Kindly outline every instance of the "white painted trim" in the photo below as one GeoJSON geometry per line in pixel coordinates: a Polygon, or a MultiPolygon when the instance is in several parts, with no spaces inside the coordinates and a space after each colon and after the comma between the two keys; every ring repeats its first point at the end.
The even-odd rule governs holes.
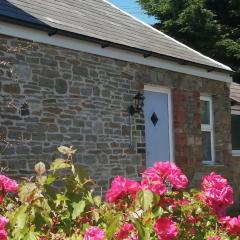
{"type": "MultiPolygon", "coordinates": [[[[240,156],[240,150],[232,150],[232,156],[240,156]]],[[[238,110],[231,110],[231,115],[240,115],[240,109],[238,110]]]]}
{"type": "Polygon", "coordinates": [[[239,104],[240,103],[239,99],[233,96],[232,97],[230,93],[230,99],[231,99],[238,103],[239,104]]]}
{"type": "Polygon", "coordinates": [[[240,150],[232,150],[232,156],[240,156],[240,150]]]}
{"type": "Polygon", "coordinates": [[[56,34],[56,35],[49,37],[47,33],[39,30],[34,29],[0,21],[0,34],[16,37],[56,46],[74,50],[85,52],[102,56],[125,61],[141,64],[145,65],[177,72],[210,79],[226,82],[232,82],[232,77],[227,73],[220,72],[214,71],[208,73],[206,69],[194,66],[186,65],[182,65],[176,62],[168,60],[155,57],[144,58],[142,54],[140,54],[126,50],[115,48],[113,47],[103,48],[98,44],[91,42],[72,38],[56,34]]]}
{"type": "Polygon", "coordinates": [[[169,146],[170,154],[170,162],[175,162],[174,146],[173,129],[173,116],[172,97],[172,93],[170,88],[160,86],[148,85],[144,85],[144,91],[149,91],[153,92],[166,93],[168,96],[168,107],[169,125],[169,142],[170,148],[169,146]]]}
{"type": "Polygon", "coordinates": [[[169,134],[170,150],[170,158],[172,162],[175,162],[175,151],[174,153],[175,149],[174,146],[173,129],[173,113],[172,98],[172,94],[171,89],[169,89],[168,98],[168,105],[169,121],[169,134]]]}
{"type": "Polygon", "coordinates": [[[168,95],[171,91],[169,87],[160,86],[152,85],[148,84],[150,85],[144,85],[144,90],[154,92],[167,93],[168,95]]]}
{"type": "Polygon", "coordinates": [[[209,102],[209,107],[210,113],[209,111],[210,117],[209,115],[210,119],[209,118],[210,123],[208,124],[201,124],[201,127],[203,131],[206,130],[206,131],[213,130],[213,107],[212,98],[211,96],[201,95],[200,98],[201,101],[205,101],[209,102]]]}
{"type": "Polygon", "coordinates": [[[234,115],[240,115],[240,109],[239,111],[237,110],[231,110],[231,114],[234,115]]]}
{"type": "Polygon", "coordinates": [[[203,161],[204,164],[213,165],[215,162],[215,142],[214,127],[214,123],[213,108],[213,104],[212,97],[210,96],[202,95],[201,97],[200,95],[200,100],[209,102],[210,116],[210,123],[208,124],[201,124],[201,131],[204,132],[209,132],[211,137],[211,145],[212,161],[203,161]]]}

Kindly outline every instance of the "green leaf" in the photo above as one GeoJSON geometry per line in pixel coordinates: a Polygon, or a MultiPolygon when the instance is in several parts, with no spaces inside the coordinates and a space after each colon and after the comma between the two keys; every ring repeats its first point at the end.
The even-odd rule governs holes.
{"type": "Polygon", "coordinates": [[[27,216],[27,206],[22,205],[22,207],[21,205],[15,215],[15,221],[14,221],[16,225],[16,228],[19,229],[23,229],[25,227],[28,214],[27,216]]]}
{"type": "Polygon", "coordinates": [[[37,233],[29,231],[31,232],[27,233],[27,234],[24,238],[24,240],[38,240],[39,239],[39,235],[37,233]]]}
{"type": "Polygon", "coordinates": [[[99,207],[101,204],[101,197],[99,196],[95,196],[94,199],[94,203],[97,204],[95,205],[99,207]]]}
{"type": "Polygon", "coordinates": [[[80,236],[74,235],[70,237],[70,240],[82,240],[83,239],[82,236],[80,236]]]}
{"type": "Polygon", "coordinates": [[[145,238],[143,239],[147,240],[151,240],[151,233],[149,229],[150,228],[144,228],[145,238]]]}
{"type": "Polygon", "coordinates": [[[109,240],[112,239],[113,236],[117,229],[118,229],[120,220],[121,220],[121,214],[117,214],[119,215],[113,216],[115,217],[110,220],[112,220],[109,226],[106,231],[107,240],[108,238],[109,240]]]}
{"type": "Polygon", "coordinates": [[[54,171],[62,169],[70,168],[71,167],[71,163],[70,165],[69,161],[62,159],[59,158],[59,159],[54,160],[51,165],[50,167],[50,171],[54,171]]]}
{"type": "Polygon", "coordinates": [[[37,178],[36,178],[38,182],[42,185],[44,185],[46,182],[48,178],[46,177],[48,176],[37,176],[37,178]]]}
{"type": "Polygon", "coordinates": [[[56,175],[52,174],[49,174],[47,177],[47,179],[45,183],[45,184],[49,185],[56,181],[57,178],[56,175]]]}
{"type": "Polygon", "coordinates": [[[73,222],[70,217],[70,216],[67,218],[62,219],[62,229],[64,233],[69,234],[70,234],[72,228],[72,224],[73,222]]]}
{"type": "Polygon", "coordinates": [[[55,203],[58,207],[61,203],[62,202],[66,203],[64,202],[69,201],[69,197],[68,199],[64,194],[58,194],[56,195],[57,199],[56,198],[55,203]]]}
{"type": "Polygon", "coordinates": [[[82,212],[84,211],[85,207],[86,206],[85,201],[81,200],[83,201],[77,202],[79,203],[74,202],[72,205],[73,209],[72,215],[72,219],[74,220],[78,217],[79,217],[82,212]]]}
{"type": "Polygon", "coordinates": [[[33,200],[34,196],[35,195],[37,191],[37,187],[35,183],[29,182],[28,183],[24,183],[24,184],[20,186],[19,192],[18,196],[19,195],[21,202],[25,203],[26,202],[31,202],[29,201],[33,200]]]}
{"type": "Polygon", "coordinates": [[[137,197],[137,201],[139,205],[140,203],[141,208],[145,211],[146,211],[150,208],[152,207],[154,199],[154,197],[153,193],[149,190],[142,190],[138,192],[137,197]]]}
{"type": "Polygon", "coordinates": [[[164,213],[164,209],[161,207],[156,207],[153,212],[154,216],[158,218],[162,216],[164,213]]]}
{"type": "Polygon", "coordinates": [[[44,215],[40,212],[37,212],[35,215],[34,224],[36,228],[37,229],[41,229],[42,226],[47,223],[50,227],[51,218],[49,217],[47,218],[46,216],[42,216],[44,215]]]}
{"type": "Polygon", "coordinates": [[[138,235],[138,239],[145,239],[145,233],[143,225],[137,220],[135,219],[133,222],[136,229],[137,229],[138,235]]]}
{"type": "Polygon", "coordinates": [[[95,222],[98,222],[100,218],[100,214],[96,211],[93,211],[92,213],[93,215],[93,219],[94,217],[95,222]]]}
{"type": "Polygon", "coordinates": [[[197,215],[201,214],[202,213],[202,209],[199,207],[198,207],[195,212],[197,215]]]}

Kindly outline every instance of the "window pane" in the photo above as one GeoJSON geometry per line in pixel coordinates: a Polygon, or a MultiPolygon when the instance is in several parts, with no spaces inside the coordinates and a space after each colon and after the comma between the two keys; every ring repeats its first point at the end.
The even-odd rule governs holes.
{"type": "Polygon", "coordinates": [[[211,133],[209,132],[204,132],[203,130],[202,134],[203,152],[203,157],[204,161],[212,161],[212,157],[211,142],[211,133]]]}
{"type": "Polygon", "coordinates": [[[232,149],[235,150],[240,150],[240,115],[232,115],[232,149]]]}
{"type": "Polygon", "coordinates": [[[204,124],[210,124],[210,102],[208,101],[201,100],[201,123],[204,124]]]}

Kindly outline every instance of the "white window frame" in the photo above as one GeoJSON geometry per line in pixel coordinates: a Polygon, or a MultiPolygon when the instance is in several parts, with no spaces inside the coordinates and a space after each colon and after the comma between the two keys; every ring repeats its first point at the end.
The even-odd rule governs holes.
{"type": "MultiPolygon", "coordinates": [[[[232,156],[240,156],[240,149],[238,150],[233,150],[232,148],[232,156]]],[[[240,109],[238,110],[231,110],[231,116],[234,115],[240,115],[240,109]]]]}
{"type": "Polygon", "coordinates": [[[201,131],[204,132],[209,132],[211,136],[211,146],[212,160],[210,161],[208,161],[204,159],[203,162],[205,164],[210,164],[210,165],[215,163],[215,147],[214,130],[214,125],[213,108],[213,104],[212,97],[210,96],[200,96],[200,101],[205,101],[209,102],[209,107],[210,113],[209,111],[210,117],[210,123],[208,124],[201,124],[201,131]]]}

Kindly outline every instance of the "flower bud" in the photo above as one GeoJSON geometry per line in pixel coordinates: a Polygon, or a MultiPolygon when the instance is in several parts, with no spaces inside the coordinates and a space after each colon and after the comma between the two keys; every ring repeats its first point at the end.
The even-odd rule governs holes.
{"type": "Polygon", "coordinates": [[[40,162],[36,164],[35,167],[35,172],[36,172],[38,176],[42,176],[46,171],[46,168],[44,163],[42,162],[40,162]]]}

